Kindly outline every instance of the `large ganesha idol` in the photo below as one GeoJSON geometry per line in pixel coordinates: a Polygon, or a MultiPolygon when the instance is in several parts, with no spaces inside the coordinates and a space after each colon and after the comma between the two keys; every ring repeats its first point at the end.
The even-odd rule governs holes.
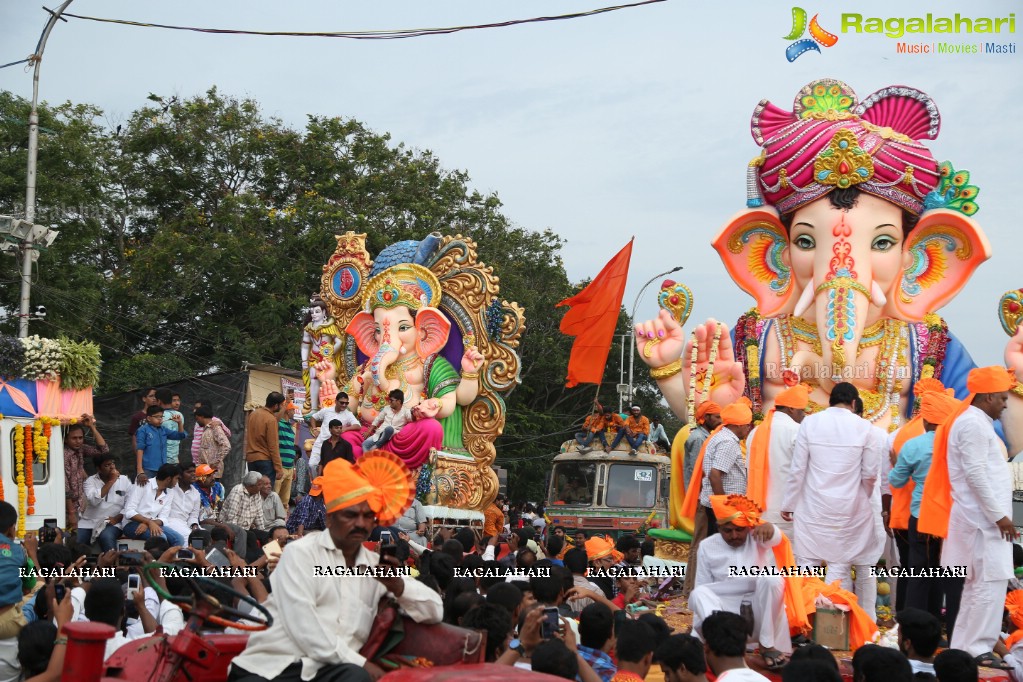
{"type": "MultiPolygon", "coordinates": [[[[747,208],[727,223],[712,243],[734,281],[758,303],[739,319],[733,334],[713,319],[694,329],[688,348],[678,319],[664,309],[657,319],[636,326],[637,347],[675,413],[685,419],[703,399],[728,404],[745,394],[758,412],[767,411],[793,371],[812,386],[811,409],[823,408],[836,382],[851,381],[864,397],[865,415],[877,426],[892,431],[912,415],[914,383],[934,376],[964,398],[966,376],[975,363],[936,312],[961,290],[977,267],[991,256],[991,246],[975,220],[977,187],[969,184],[970,173],[937,161],[922,141],[936,139],[941,124],[937,107],[927,94],[905,86],[889,86],[860,101],[846,83],[828,79],[810,83],[799,92],[790,111],[761,100],[752,117],[752,134],[762,151],[747,168],[747,208]]],[[[1015,393],[1001,419],[1011,454],[1023,449],[1023,397],[1015,393]]],[[[1023,329],[1007,328],[1012,336],[1005,350],[1005,363],[1023,377],[1023,329]]]]}
{"type": "MultiPolygon", "coordinates": [[[[466,509],[484,509],[497,494],[499,481],[490,466],[496,457],[494,442],[505,422],[504,396],[519,382],[519,361],[515,350],[524,327],[523,311],[517,304],[500,301],[498,282],[491,269],[478,262],[474,243],[460,236],[444,237],[435,232],[421,241],[398,242],[384,249],[373,263],[365,247],[365,234],[347,233],[337,237],[338,248],[323,269],[320,299],[328,310],[316,320],[330,319],[340,338],[336,352],[325,343],[334,365],[327,374],[336,375],[335,384],[349,394],[352,407],[366,428],[386,405],[389,391],[400,388],[416,418],[398,431],[386,446],[420,475],[420,489],[427,503],[466,509]]],[[[344,433],[359,458],[369,428],[344,433]]]]}

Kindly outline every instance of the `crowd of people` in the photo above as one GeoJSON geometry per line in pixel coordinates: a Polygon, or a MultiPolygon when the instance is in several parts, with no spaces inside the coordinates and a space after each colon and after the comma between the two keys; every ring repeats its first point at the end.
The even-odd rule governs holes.
{"type": "Polygon", "coordinates": [[[826,579],[841,589],[830,598],[850,601],[871,629],[877,619],[877,565],[901,566],[900,577],[893,587],[896,611],[907,609],[928,614],[938,624],[942,646],[965,652],[980,666],[1012,669],[1015,664],[1000,635],[1014,572],[1013,554],[1017,535],[1012,520],[1012,486],[1006,447],[995,429],[1016,380],[1003,366],[974,369],[968,376],[969,397],[959,401],[935,379],[922,379],[915,388],[920,414],[889,434],[863,418],[863,401],[854,385],[840,382],[832,390],[828,409],[808,415],[809,391],[805,383],[789,386],[775,397],[775,406],[755,428],[747,400],[723,406],[705,400],[694,413],[698,425],[685,441],[686,507],[695,520],[685,588],[696,623],[719,608],[738,612],[742,605],[753,611],[751,630],[769,667],[782,667],[792,651],[788,632],[794,617],[783,580],[728,575],[728,566],[773,565],[827,570],[826,579]]]}
{"type": "MultiPolygon", "coordinates": [[[[654,612],[663,588],[621,569],[641,565],[654,544],[629,534],[613,541],[546,523],[542,510],[499,497],[485,510],[483,529],[441,528],[431,535],[422,505],[404,493],[380,480],[380,468],[359,465],[386,456],[371,448],[356,463],[342,434],[351,424],[345,395],[312,417],[319,430],[303,491],[296,475],[295,406],[277,392],[249,416],[245,436],[246,475],[228,492],[221,482],[230,433],[203,400],[195,404],[195,434],[185,432],[176,395],[166,391],[143,392],[144,407],[132,424],[138,472],[133,481],[121,473],[95,422],[88,414],[64,432],[69,531],[14,543],[17,513],[8,502],[0,507],[0,680],[59,680],[66,643],[64,624],[84,620],[107,623],[118,632],[107,644],[107,655],[135,639],[181,631],[186,615],[167,595],[189,595],[188,580],[154,574],[155,587],[141,577],[145,563],[252,569],[226,581],[248,600],[227,602],[256,621],[259,603],[274,619],[233,662],[230,680],[377,680],[386,670],[366,649],[382,597],[391,596],[405,615],[423,624],[441,622],[487,632],[486,661],[588,682],[636,682],[658,664],[668,682],[704,681],[707,671],[735,682],[765,679],[746,665],[749,642],[757,648],[765,667],[789,682],[834,680],[840,675],[833,654],[791,632],[784,577],[733,575],[735,567],[826,565],[836,604],[847,593],[852,610],[875,620],[876,566],[888,532],[907,531],[903,567],[967,566],[965,578],[912,578],[897,592],[898,650],[854,641],[853,676],[862,681],[932,676],[943,682],[976,681],[978,665],[1002,667],[1023,682],[1023,590],[1012,578],[1011,490],[1004,448],[993,427],[1013,383],[1002,368],[983,368],[970,374],[970,398],[958,402],[933,381],[920,390],[920,416],[889,436],[863,420],[861,399],[849,383],[835,386],[828,410],[809,416],[807,387],[798,384],[776,396],[776,406],[755,429],[749,404],[702,403],[686,446],[687,498],[697,521],[685,584],[693,630],[677,634],[654,612]],[[109,577],[53,577],[74,568],[109,569],[109,577]],[[338,574],[359,567],[409,567],[409,573],[338,574]],[[191,459],[169,447],[191,437],[191,459]],[[42,578],[22,577],[17,568],[34,568],[42,578]],[[84,458],[91,458],[96,474],[85,476],[84,458]],[[124,541],[143,542],[144,550],[132,551],[124,541]],[[324,632],[333,634],[334,646],[324,649],[324,632]],[[905,506],[905,527],[895,516],[905,506]],[[312,577],[326,566],[330,577],[312,577]]],[[[397,396],[369,439],[381,444],[401,426],[402,396],[397,396]]],[[[206,624],[210,633],[243,630],[206,624]]]]}

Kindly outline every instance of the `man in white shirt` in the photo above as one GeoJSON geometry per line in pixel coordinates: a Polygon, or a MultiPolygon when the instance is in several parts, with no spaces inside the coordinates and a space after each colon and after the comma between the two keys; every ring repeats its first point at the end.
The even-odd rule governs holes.
{"type": "Polygon", "coordinates": [[[759,642],[763,656],[769,667],[778,667],[792,650],[784,602],[784,579],[780,576],[762,575],[764,567],[777,566],[772,549],[782,542],[782,534],[775,526],[761,519],[759,510],[753,502],[741,495],[713,495],[710,499],[712,509],[719,526],[719,532],[705,539],[699,546],[695,586],[689,597],[689,607],[693,612],[693,631],[698,632],[703,621],[716,611],[726,611],[738,614],[744,601],[749,601],[753,611],[753,637],[759,642]],[[733,570],[746,575],[730,575],[733,570]]]}
{"type": "Polygon", "coordinates": [[[178,532],[166,525],[171,515],[172,502],[180,475],[180,466],[168,463],[160,466],[155,478],[140,486],[136,484],[131,491],[125,504],[123,535],[130,539],[148,539],[153,536],[165,535],[171,546],[182,545],[185,540],[178,532]]]}
{"type": "Polygon", "coordinates": [[[829,409],[805,418],[799,429],[782,507],[782,520],[794,522],[794,554],[798,566],[828,566],[827,581],[839,580],[843,589],[852,591],[851,567],[856,567],[856,592],[861,602],[870,607],[870,593],[876,595],[876,578],[870,571],[880,557],[875,528],[874,498],[881,466],[881,445],[870,422],[860,418],[852,411],[859,392],[851,383],[841,382],[832,389],[829,409]]]}
{"type": "Polygon", "coordinates": [[[1016,386],[1014,376],[1002,366],[972,369],[967,378],[968,396],[962,409],[937,429],[931,465],[925,485],[918,523],[919,532],[945,537],[940,563],[944,567],[966,566],[966,578],[951,640],[951,648],[964,650],[984,665],[998,662],[992,651],[999,635],[1008,580],[1013,577],[1012,542],[1017,535],[1012,520],[1012,476],[1007,461],[1006,447],[994,429],[994,420],[1000,417],[1008,403],[1008,392],[1016,386]]]}
{"type": "Polygon", "coordinates": [[[737,614],[725,611],[709,615],[705,620],[699,634],[705,643],[704,651],[708,667],[720,682],[770,682],[768,678],[748,668],[745,663],[746,641],[744,619],[737,614]]]}
{"type": "MultiPolygon", "coordinates": [[[[411,577],[315,576],[315,567],[330,567],[336,570],[358,566],[399,565],[395,557],[381,557],[363,547],[375,525],[391,525],[404,510],[405,499],[381,489],[373,471],[367,474],[344,459],[334,459],[325,468],[322,485],[327,514],[327,530],[289,543],[271,577],[272,593],[264,605],[274,618],[272,628],[251,634],[246,650],[234,659],[229,679],[233,682],[262,682],[266,680],[333,682],[366,682],[379,679],[385,672],[358,652],[368,638],[380,599],[387,593],[395,597],[402,610],[418,622],[437,623],[443,616],[442,601],[437,593],[411,577]]],[[[377,457],[368,452],[363,459],[377,457]]]]}
{"type": "Polygon", "coordinates": [[[201,504],[201,496],[199,491],[192,485],[196,478],[195,474],[196,468],[192,463],[181,465],[181,474],[178,485],[174,487],[170,513],[166,525],[180,535],[186,541],[192,530],[199,529],[199,516],[201,504]]]}
{"type": "Polygon", "coordinates": [[[315,472],[320,460],[320,452],[322,445],[330,436],[329,428],[326,428],[330,421],[337,420],[341,421],[343,425],[343,433],[351,431],[360,431],[362,427],[357,417],[348,409],[349,397],[347,393],[341,392],[337,394],[334,406],[326,407],[306,417],[314,422],[313,426],[319,426],[319,432],[314,443],[309,459],[309,472],[315,472]]]}
{"type": "Polygon", "coordinates": [[[133,487],[131,481],[117,471],[115,458],[110,452],[94,457],[97,473],[87,478],[84,483],[84,492],[86,507],[79,520],[78,529],[78,542],[82,544],[90,544],[98,537],[99,544],[103,552],[116,549],[116,541],[121,535],[125,519],[123,514],[128,495],[133,487]]]}

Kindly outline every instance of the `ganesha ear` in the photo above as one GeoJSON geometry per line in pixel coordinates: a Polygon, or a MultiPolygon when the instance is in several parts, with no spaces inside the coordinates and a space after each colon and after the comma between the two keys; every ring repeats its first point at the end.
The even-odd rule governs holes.
{"type": "Polygon", "coordinates": [[[435,308],[423,307],[416,314],[415,322],[417,335],[416,340],[417,355],[424,357],[435,354],[441,350],[448,340],[451,324],[441,311],[435,308]]]}
{"type": "Polygon", "coordinates": [[[372,314],[364,312],[360,312],[351,320],[346,329],[346,333],[352,336],[355,340],[360,350],[369,357],[373,357],[379,349],[379,344],[376,339],[376,324],[372,314]]]}
{"type": "Polygon", "coordinates": [[[907,264],[894,296],[890,296],[886,311],[895,317],[911,322],[922,321],[925,314],[936,311],[952,299],[963,288],[978,266],[991,256],[991,247],[980,226],[974,221],[957,212],[948,210],[933,210],[927,212],[909,235],[903,246],[904,260],[907,264]]]}
{"type": "Polygon", "coordinates": [[[755,298],[761,315],[772,316],[789,312],[794,304],[791,269],[783,257],[788,248],[788,236],[775,211],[760,208],[741,211],[721,231],[713,242],[713,246],[718,252],[730,276],[745,291],[755,298]]]}

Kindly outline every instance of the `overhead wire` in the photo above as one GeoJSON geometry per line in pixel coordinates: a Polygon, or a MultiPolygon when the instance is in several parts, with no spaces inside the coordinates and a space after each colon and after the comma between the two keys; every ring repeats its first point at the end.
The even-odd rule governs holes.
{"type": "Polygon", "coordinates": [[[242,35],[266,37],[304,37],[337,38],[360,40],[391,40],[450,34],[466,31],[499,28],[534,23],[568,20],[594,16],[606,13],[664,2],[668,0],[642,0],[632,3],[602,7],[590,10],[559,15],[544,16],[474,25],[465,25],[448,27],[362,31],[317,31],[313,32],[291,31],[262,31],[242,29],[228,29],[164,24],[98,17],[64,12],[62,16],[76,19],[137,27],[184,31],[212,34],[242,35]]]}

